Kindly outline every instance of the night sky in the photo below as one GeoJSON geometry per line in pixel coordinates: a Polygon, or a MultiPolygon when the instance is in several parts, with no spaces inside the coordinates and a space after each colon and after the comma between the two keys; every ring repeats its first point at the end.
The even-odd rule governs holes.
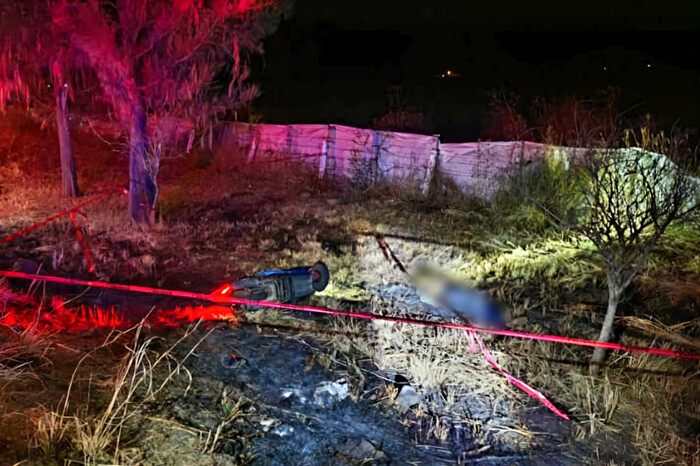
{"type": "Polygon", "coordinates": [[[661,125],[700,126],[700,1],[607,1],[565,2],[552,0],[504,2],[357,0],[296,0],[292,16],[282,23],[276,33],[267,40],[265,57],[257,64],[255,76],[264,91],[256,106],[265,123],[334,123],[368,127],[373,117],[386,113],[388,88],[400,85],[407,104],[423,111],[434,132],[442,134],[444,140],[473,140],[479,137],[488,107],[489,90],[505,88],[522,96],[521,101],[528,102],[538,96],[553,98],[571,94],[590,95],[611,85],[621,88],[620,110],[653,113],[661,125]],[[441,78],[447,70],[460,75],[455,78],[441,78]]]}

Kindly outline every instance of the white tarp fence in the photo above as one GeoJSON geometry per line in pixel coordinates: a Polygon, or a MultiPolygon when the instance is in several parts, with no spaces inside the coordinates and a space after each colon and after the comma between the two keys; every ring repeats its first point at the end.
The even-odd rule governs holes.
{"type": "Polygon", "coordinates": [[[497,142],[449,143],[441,144],[436,136],[363,129],[339,125],[280,125],[233,123],[223,123],[218,132],[217,155],[225,159],[246,158],[248,163],[302,163],[316,169],[319,177],[339,177],[350,178],[360,183],[370,184],[380,180],[410,180],[416,182],[425,191],[436,174],[451,181],[463,191],[487,197],[493,194],[505,178],[515,170],[547,156],[574,157],[584,153],[585,149],[562,147],[522,141],[497,142]]]}

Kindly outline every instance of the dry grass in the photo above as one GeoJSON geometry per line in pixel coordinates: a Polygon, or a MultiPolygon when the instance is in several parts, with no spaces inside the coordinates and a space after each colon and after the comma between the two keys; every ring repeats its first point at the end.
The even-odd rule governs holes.
{"type": "MultiPolygon", "coordinates": [[[[525,235],[496,224],[494,237],[488,229],[494,222],[483,219],[490,212],[481,205],[434,208],[429,205],[411,209],[410,224],[405,213],[407,197],[382,195],[378,199],[342,205],[316,203],[301,207],[293,201],[282,219],[311,216],[325,220],[320,228],[336,228],[336,237],[359,232],[381,232],[415,239],[386,238],[408,270],[424,261],[436,264],[456,278],[490,289],[492,296],[506,305],[514,318],[521,318],[518,329],[595,339],[605,296],[599,269],[589,260],[591,246],[553,231],[525,235]]],[[[696,439],[678,419],[696,416],[697,402],[692,399],[698,377],[691,372],[681,381],[673,374],[686,369],[660,357],[612,359],[614,364],[599,378],[592,378],[579,363],[590,355],[584,350],[544,343],[509,340],[489,344],[504,368],[539,389],[574,418],[575,438],[585,442],[603,442],[606,434],[615,433],[631,438],[632,449],[642,463],[694,464],[697,460],[696,439]],[[654,376],[644,375],[644,371],[656,371],[654,376]]],[[[332,332],[316,334],[329,342],[327,364],[339,362],[352,373],[369,361],[378,368],[380,376],[404,375],[416,385],[423,399],[420,413],[437,419],[428,433],[435,438],[444,437],[444,415],[478,425],[479,421],[459,407],[482,403],[493,411],[503,410],[509,415],[473,429],[483,438],[505,436],[522,427],[512,416],[535,402],[511,387],[484,362],[482,356],[470,354],[463,334],[447,331],[434,331],[384,323],[360,324],[345,318],[330,321],[332,332]]],[[[329,306],[368,305],[371,312],[416,317],[419,310],[412,301],[403,302],[400,289],[389,296],[381,294],[395,286],[409,286],[404,276],[384,258],[372,236],[353,236],[353,246],[343,247],[339,253],[320,253],[318,240],[323,233],[297,247],[266,255],[260,266],[293,266],[322,258],[333,272],[332,284],[319,297],[329,306]]],[[[695,340],[698,329],[624,318],[651,338],[635,342],[648,345],[655,338],[683,345],[695,340]]],[[[697,246],[663,250],[663,258],[683,268],[698,256],[697,246]]],[[[542,441],[540,433],[518,434],[524,450],[542,441]]],[[[378,398],[388,399],[395,394],[388,384],[378,398]]],[[[256,319],[263,324],[269,316],[260,314],[256,319]]],[[[285,318],[279,312],[270,321],[285,318]]],[[[672,293],[670,285],[663,292],[672,293]]]]}
{"type": "MultiPolygon", "coordinates": [[[[494,352],[506,369],[541,390],[574,418],[576,439],[587,442],[610,433],[630,436],[638,459],[645,464],[694,464],[698,461],[697,438],[685,430],[683,419],[697,419],[698,373],[687,371],[688,364],[654,356],[612,355],[611,366],[599,377],[591,377],[584,365],[574,364],[589,356],[586,350],[540,342],[509,340],[498,343],[494,352]]],[[[483,400],[488,403],[505,400],[508,412],[516,411],[533,402],[523,394],[515,391],[485,363],[480,355],[470,355],[464,335],[452,331],[434,330],[377,322],[363,327],[349,319],[333,320],[333,330],[345,330],[351,337],[334,336],[330,341],[333,351],[340,351],[346,360],[355,359],[359,365],[363,359],[370,358],[383,374],[403,374],[416,385],[424,401],[421,413],[438,418],[447,415],[468,422],[475,422],[467,413],[458,410],[464,400],[483,400]],[[356,337],[364,331],[365,338],[356,337]]],[[[533,312],[550,312],[557,318],[554,333],[594,339],[596,328],[589,325],[582,333],[581,320],[594,321],[595,307],[580,302],[532,294],[532,282],[546,279],[553,285],[551,289],[576,290],[566,276],[576,264],[569,259],[560,262],[554,255],[552,273],[533,277],[511,276],[504,272],[505,283],[491,293],[509,306],[514,317],[526,317],[533,312]]],[[[343,298],[356,294],[358,289],[376,293],[407,281],[383,256],[372,238],[360,238],[352,254],[354,261],[348,262],[350,254],[324,258],[333,270],[341,270],[334,277],[334,284],[323,293],[327,298],[343,298]]],[[[389,241],[394,251],[409,268],[424,260],[434,261],[458,277],[475,279],[464,271],[479,261],[494,261],[498,254],[485,258],[475,253],[452,247],[395,239],[389,241]]],[[[624,317],[625,323],[653,338],[694,347],[695,338],[685,335],[698,334],[695,324],[686,322],[668,326],[647,319],[624,317]]],[[[391,315],[416,315],[415,302],[402,302],[400,294],[388,299],[374,294],[371,311],[391,315]]],[[[516,428],[515,424],[492,423],[480,431],[498,435],[516,428]]],[[[531,321],[519,329],[543,333],[553,332],[531,321]]],[[[444,436],[443,427],[437,420],[429,432],[435,439],[444,436]]],[[[541,262],[542,256],[524,256],[519,267],[525,270],[528,261],[541,262]]],[[[653,341],[647,339],[625,343],[645,345],[653,341]]],[[[299,261],[306,248],[291,258],[299,261]]],[[[387,389],[384,397],[395,394],[387,389]]],[[[532,434],[536,443],[539,434],[532,434]]]]}
{"type": "Polygon", "coordinates": [[[28,379],[38,379],[34,369],[38,367],[50,367],[52,363],[49,356],[53,349],[53,341],[46,335],[31,327],[21,332],[4,324],[2,317],[6,308],[16,303],[25,304],[29,301],[26,296],[13,292],[7,285],[5,280],[0,280],[0,399],[19,382],[28,379]]]}
{"type": "MultiPolygon", "coordinates": [[[[698,419],[698,402],[696,394],[700,385],[700,373],[691,364],[651,355],[625,354],[612,354],[609,367],[598,377],[589,376],[586,366],[563,365],[557,361],[577,361],[588,355],[585,351],[563,348],[551,344],[509,341],[506,352],[519,354],[512,363],[534,384],[548,393],[556,393],[556,402],[565,406],[574,419],[576,436],[580,441],[587,441],[599,434],[616,433],[631,437],[638,459],[644,464],[696,464],[698,459],[698,435],[686,430],[693,419],[698,419]]],[[[649,341],[626,341],[631,344],[645,344],[649,341]]]]}
{"type": "Polygon", "coordinates": [[[30,420],[24,435],[31,437],[30,459],[40,456],[42,462],[75,461],[78,454],[82,464],[103,464],[106,459],[114,463],[122,463],[121,439],[125,429],[134,429],[131,425],[140,417],[149,403],[158,398],[175,378],[187,381],[186,393],[192,378],[184,364],[209,332],[190,345],[189,341],[198,333],[197,324],[191,325],[174,343],[166,344],[161,337],[148,336],[144,323],[125,331],[112,331],[97,345],[91,335],[73,336],[48,333],[46,325],[38,316],[50,315],[51,309],[41,309],[42,302],[37,303],[28,295],[15,293],[0,281],[0,419],[8,434],[21,435],[22,427],[9,423],[11,418],[18,417],[30,420]],[[35,323],[20,332],[7,325],[7,316],[12,317],[20,308],[37,306],[35,323]],[[64,389],[67,383],[68,387],[58,403],[59,388],[64,389]],[[114,354],[125,354],[115,365],[114,354]],[[181,350],[187,340],[188,347],[181,350]]]}
{"type": "MultiPolygon", "coordinates": [[[[160,224],[145,232],[127,222],[124,200],[115,198],[91,213],[85,224],[101,279],[177,282],[179,286],[203,288],[265,268],[293,266],[324,260],[332,271],[332,283],[318,298],[330,306],[352,306],[390,315],[418,316],[421,310],[409,297],[410,283],[384,257],[370,234],[379,233],[413,238],[386,238],[408,270],[423,261],[437,264],[453,277],[489,290],[519,320],[518,329],[594,339],[604,296],[598,268],[589,261],[590,245],[554,231],[546,217],[511,196],[492,204],[462,196],[442,186],[428,200],[405,188],[382,184],[363,192],[318,182],[304,170],[243,168],[214,160],[211,166],[189,172],[187,165],[164,169],[160,224]],[[321,251],[321,241],[350,239],[337,253],[321,251]]],[[[603,434],[619,432],[633,443],[638,460],[645,464],[697,464],[700,460],[692,425],[698,420],[698,369],[655,356],[613,355],[609,369],[593,378],[578,364],[590,356],[586,350],[528,341],[498,340],[487,343],[504,368],[539,389],[574,418],[576,439],[593,443],[603,434]]],[[[466,423],[485,446],[489,439],[518,436],[523,451],[538,443],[541,434],[527,430],[525,409],[535,403],[511,387],[485,363],[481,355],[471,355],[463,333],[382,323],[363,324],[346,318],[304,322],[280,310],[249,314],[250,323],[291,325],[326,341],[325,356],[318,354],[317,363],[344,365],[360,387],[371,364],[382,378],[402,374],[417,386],[423,402],[415,414],[430,418],[427,437],[445,439],[450,418],[466,423]],[[465,407],[490,413],[485,423],[465,407]]],[[[648,344],[655,338],[696,348],[698,328],[673,320],[673,311],[680,306],[691,308],[698,296],[696,275],[700,273],[697,228],[674,231],[654,256],[645,276],[641,276],[635,302],[646,303],[632,316],[623,317],[626,325],[649,337],[635,343],[648,344]],[[654,313],[659,321],[639,317],[654,313]]],[[[145,352],[132,351],[114,381],[109,411],[49,413],[36,423],[42,445],[51,452],[64,425],[71,431],[86,462],[115,457],[120,422],[139,405],[129,387],[135,383],[141,394],[158,391],[147,378],[135,375],[159,359],[146,347],[145,352]]],[[[1,167],[0,231],[10,231],[58,210],[62,201],[55,201],[56,170],[47,175],[53,181],[39,184],[20,163],[1,167]]],[[[35,236],[46,250],[20,251],[66,272],[82,272],[82,258],[66,225],[58,225],[35,236]]],[[[196,433],[199,451],[211,452],[226,428],[196,433]]],[[[239,410],[238,401],[222,401],[221,426],[226,426],[239,410]]],[[[377,398],[387,400],[396,395],[393,385],[386,383],[377,398]]],[[[7,376],[22,374],[23,366],[11,366],[7,376]]]]}
{"type": "Polygon", "coordinates": [[[212,431],[208,432],[201,447],[201,452],[210,455],[214,454],[219,442],[223,435],[224,430],[234,421],[245,416],[244,408],[245,401],[241,399],[235,400],[232,397],[225,389],[219,401],[219,408],[221,416],[217,427],[212,431]]]}
{"type": "Polygon", "coordinates": [[[692,321],[687,321],[671,325],[665,325],[651,316],[643,318],[632,316],[623,316],[616,320],[626,327],[633,329],[638,330],[644,334],[654,338],[660,338],[665,341],[673,342],[682,346],[696,351],[700,350],[700,339],[687,336],[688,333],[693,332],[697,334],[697,330],[700,326],[700,319],[696,319],[692,321]]]}
{"type": "MultiPolygon", "coordinates": [[[[184,375],[191,382],[192,377],[183,364],[208,334],[201,337],[182,358],[176,358],[174,352],[197,331],[196,324],[187,329],[177,341],[162,351],[156,351],[154,347],[160,337],[145,337],[142,323],[128,331],[111,333],[102,344],[82,357],[73,373],[63,402],[56,411],[49,410],[35,420],[36,426],[34,444],[47,458],[53,458],[69,444],[82,456],[82,464],[99,464],[110,460],[114,463],[119,463],[120,453],[120,441],[124,430],[134,418],[141,415],[146,404],[155,399],[175,377],[184,375]],[[95,412],[90,410],[91,400],[87,400],[75,407],[73,399],[77,376],[82,364],[98,351],[111,346],[131,335],[133,339],[114,376],[103,384],[110,387],[106,402],[95,412]]],[[[99,389],[90,383],[87,389],[99,389]]]]}
{"type": "MultiPolygon", "coordinates": [[[[481,355],[470,353],[466,334],[444,329],[434,329],[382,322],[363,323],[350,319],[335,318],[330,321],[331,336],[327,336],[331,362],[341,360],[351,375],[362,372],[351,368],[366,366],[368,362],[377,368],[379,375],[392,380],[397,373],[403,375],[415,385],[424,402],[418,409],[417,417],[430,417],[429,425],[420,425],[421,442],[430,439],[441,441],[448,437],[448,419],[458,419],[474,427],[474,432],[478,432],[479,446],[487,445],[489,439],[504,437],[517,426],[507,420],[512,411],[524,400],[500,375],[493,371],[481,355]],[[492,419],[485,427],[479,419],[470,416],[470,411],[492,419]]],[[[327,255],[322,258],[335,272],[332,285],[321,294],[324,299],[339,300],[369,292],[373,294],[370,311],[379,314],[417,317],[422,318],[419,308],[403,294],[400,288],[392,295],[382,295],[381,291],[404,284],[411,291],[406,279],[383,254],[373,237],[360,238],[352,252],[340,256],[327,255]]],[[[463,255],[453,247],[431,245],[387,239],[408,269],[428,259],[445,264],[463,264],[463,255]]],[[[389,401],[395,393],[388,387],[378,397],[389,401]]],[[[494,355],[502,362],[506,361],[498,348],[492,348],[494,355]]],[[[305,248],[291,260],[301,261],[305,248]]],[[[527,449],[530,443],[522,440],[518,448],[527,449]]],[[[362,382],[362,377],[357,374],[355,385],[362,382]]]]}

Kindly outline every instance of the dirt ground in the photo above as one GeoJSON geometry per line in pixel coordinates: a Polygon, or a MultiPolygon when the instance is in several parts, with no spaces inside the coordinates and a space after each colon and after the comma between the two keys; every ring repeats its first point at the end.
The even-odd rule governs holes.
{"type": "MultiPolygon", "coordinates": [[[[188,334],[189,321],[178,327],[134,329],[142,317],[179,307],[205,305],[146,295],[11,281],[0,287],[0,315],[35,311],[33,325],[0,325],[0,463],[187,464],[697,464],[700,459],[700,378],[697,364],[648,356],[613,354],[601,376],[587,375],[587,349],[499,338],[486,339],[491,350],[506,369],[538,389],[573,419],[566,422],[509,384],[478,354],[471,354],[464,333],[269,310],[235,310],[226,322],[206,321],[188,334]],[[325,383],[340,381],[350,389],[344,400],[316,400],[313,393],[325,383]],[[420,402],[402,413],[394,399],[407,383],[416,389],[420,402]],[[110,319],[80,308],[114,310],[118,335],[109,332],[110,319]],[[84,318],[59,331],[55,320],[67,319],[65,312],[84,312],[84,318]],[[110,399],[125,409],[113,414],[110,399]],[[106,328],[88,329],[92,321],[106,328]]],[[[606,299],[601,272],[590,259],[590,247],[554,231],[537,214],[516,203],[495,206],[461,196],[440,185],[428,199],[408,188],[386,185],[361,191],[339,180],[319,180],[295,166],[241,167],[236,154],[200,154],[164,162],[158,226],[147,231],[132,226],[126,216],[126,200],[117,195],[89,209],[80,221],[95,259],[96,273],[89,273],[68,222],[57,222],[1,247],[0,269],[40,266],[44,273],[209,293],[221,284],[266,268],[308,265],[322,259],[331,269],[331,285],[311,302],[321,306],[432,319],[434,310],[420,301],[410,281],[383,254],[374,237],[381,234],[408,269],[427,261],[486,291],[509,312],[510,328],[595,339],[606,299]]],[[[627,300],[616,338],[622,342],[697,350],[700,259],[697,228],[678,230],[656,255],[627,300]]],[[[21,120],[2,122],[7,131],[21,128],[20,136],[1,141],[0,237],[74,204],[58,197],[57,159],[51,135],[21,120]]],[[[126,180],[126,165],[119,142],[78,129],[74,130],[79,178],[86,197],[126,180]]]]}

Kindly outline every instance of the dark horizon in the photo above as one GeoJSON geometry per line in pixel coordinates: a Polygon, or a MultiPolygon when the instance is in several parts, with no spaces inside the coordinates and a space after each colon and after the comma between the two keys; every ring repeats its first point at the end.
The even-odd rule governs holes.
{"type": "Polygon", "coordinates": [[[279,30],[266,41],[266,52],[255,74],[263,92],[255,107],[266,123],[334,123],[368,127],[372,119],[386,112],[386,94],[391,86],[401,86],[408,105],[423,111],[433,130],[447,140],[477,140],[488,108],[489,90],[506,89],[520,95],[524,105],[536,97],[554,99],[567,95],[588,96],[612,86],[621,89],[618,109],[652,114],[662,126],[700,127],[700,66],[695,57],[700,56],[700,4],[696,2],[648,2],[641,7],[628,1],[613,6],[601,1],[566,7],[551,2],[474,5],[445,1],[429,2],[363,1],[329,4],[315,0],[297,0],[293,15],[281,24],[279,30]],[[449,70],[461,76],[450,79],[440,77],[449,70]]]}

